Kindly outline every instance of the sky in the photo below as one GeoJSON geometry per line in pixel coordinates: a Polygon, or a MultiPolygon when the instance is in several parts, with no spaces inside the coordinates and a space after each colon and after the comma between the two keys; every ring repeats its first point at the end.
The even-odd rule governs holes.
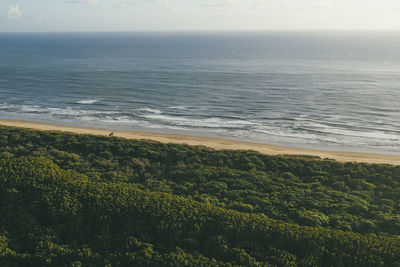
{"type": "Polygon", "coordinates": [[[32,32],[99,31],[203,31],[244,30],[386,30],[392,31],[400,30],[400,0],[0,0],[0,32],[32,32]]]}

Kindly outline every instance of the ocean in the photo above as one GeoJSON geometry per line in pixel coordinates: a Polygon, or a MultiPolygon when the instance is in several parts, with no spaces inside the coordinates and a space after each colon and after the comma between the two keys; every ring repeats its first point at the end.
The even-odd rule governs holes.
{"type": "Polygon", "coordinates": [[[0,118],[18,119],[78,126],[138,130],[216,137],[305,148],[396,154],[400,154],[400,37],[399,33],[356,32],[238,32],[189,33],[0,33],[0,118]]]}

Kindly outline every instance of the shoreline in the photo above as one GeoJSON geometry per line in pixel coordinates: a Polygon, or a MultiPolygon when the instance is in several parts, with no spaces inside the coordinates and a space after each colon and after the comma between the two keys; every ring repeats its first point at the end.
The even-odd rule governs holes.
{"type": "Polygon", "coordinates": [[[106,136],[113,132],[115,137],[120,137],[128,139],[145,139],[164,143],[185,144],[193,146],[204,146],[219,150],[225,149],[234,150],[253,150],[268,155],[310,156],[320,157],[322,159],[328,158],[341,162],[357,162],[383,164],[400,165],[400,155],[395,155],[355,152],[329,151],[314,149],[297,148],[243,141],[239,141],[220,138],[192,136],[193,135],[185,135],[161,133],[155,133],[142,131],[128,130],[119,130],[100,128],[89,128],[74,126],[69,126],[56,124],[6,119],[0,119],[0,125],[6,126],[35,129],[35,130],[68,132],[73,133],[106,136]]]}

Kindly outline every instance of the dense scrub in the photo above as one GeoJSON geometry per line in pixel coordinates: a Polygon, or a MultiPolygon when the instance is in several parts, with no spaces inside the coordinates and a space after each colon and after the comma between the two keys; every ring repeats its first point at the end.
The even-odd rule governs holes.
{"type": "Polygon", "coordinates": [[[328,160],[323,161],[307,158],[273,157],[245,151],[215,151],[208,148],[72,134],[44,132],[2,127],[0,133],[0,266],[103,266],[109,264],[113,266],[185,266],[189,265],[218,266],[400,266],[400,185],[400,166],[341,163],[328,160]]]}

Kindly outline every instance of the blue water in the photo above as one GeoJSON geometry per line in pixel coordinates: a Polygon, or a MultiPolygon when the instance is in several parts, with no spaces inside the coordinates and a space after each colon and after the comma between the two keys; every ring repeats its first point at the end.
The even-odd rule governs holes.
{"type": "Polygon", "coordinates": [[[400,35],[396,33],[265,33],[86,33],[0,34],[0,117],[83,126],[117,129],[133,129],[229,138],[266,143],[315,148],[400,154],[400,35]]]}

